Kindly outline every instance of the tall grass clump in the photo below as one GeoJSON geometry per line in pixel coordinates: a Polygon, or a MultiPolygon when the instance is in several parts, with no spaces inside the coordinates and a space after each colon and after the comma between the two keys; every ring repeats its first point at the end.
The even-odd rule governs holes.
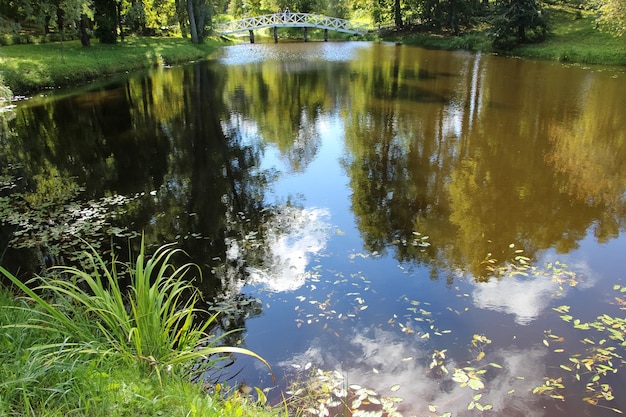
{"type": "Polygon", "coordinates": [[[252,356],[270,368],[265,360],[248,349],[219,345],[220,340],[226,335],[214,336],[207,333],[215,318],[215,314],[200,324],[195,318],[203,312],[196,307],[200,295],[187,276],[192,271],[201,272],[191,262],[176,268],[172,262],[172,257],[181,251],[165,244],[148,259],[142,242],[140,253],[134,263],[126,264],[116,261],[114,254],[109,264],[92,249],[86,255],[86,268],[64,266],[53,269],[56,273],[49,277],[37,277],[33,282],[23,283],[1,266],[0,271],[40,308],[38,316],[21,327],[34,327],[65,336],[63,340],[37,346],[36,351],[45,352],[48,357],[73,358],[86,355],[108,360],[120,360],[125,363],[136,364],[150,374],[156,374],[160,384],[165,373],[185,376],[203,372],[212,367],[225,355],[236,353],[252,356]]]}
{"type": "MultiPolygon", "coordinates": [[[[160,381],[152,374],[141,371],[146,365],[137,361],[130,364],[115,355],[101,355],[86,353],[78,353],[72,356],[58,353],[64,349],[64,342],[69,343],[69,337],[56,330],[42,325],[41,308],[28,297],[17,297],[16,293],[0,286],[0,416],[15,417],[84,417],[170,416],[207,417],[240,417],[244,415],[254,415],[258,417],[276,417],[278,413],[265,410],[262,396],[258,402],[246,397],[207,392],[200,384],[190,382],[187,377],[172,375],[160,381]],[[49,345],[58,345],[56,350],[41,349],[49,345]]],[[[82,327],[91,317],[81,314],[76,317],[78,327],[82,327]]],[[[81,306],[75,306],[75,312],[79,312],[81,306]]]]}
{"type": "Polygon", "coordinates": [[[98,415],[92,411],[102,407],[95,407],[93,399],[98,397],[98,390],[94,383],[93,372],[97,366],[106,366],[107,371],[120,364],[114,361],[99,361],[94,355],[82,355],[74,357],[59,355],[40,347],[55,344],[62,347],[68,337],[42,325],[39,308],[25,299],[16,298],[14,293],[0,288],[0,416],[36,416],[43,417],[75,413],[79,410],[85,415],[98,415]]]}

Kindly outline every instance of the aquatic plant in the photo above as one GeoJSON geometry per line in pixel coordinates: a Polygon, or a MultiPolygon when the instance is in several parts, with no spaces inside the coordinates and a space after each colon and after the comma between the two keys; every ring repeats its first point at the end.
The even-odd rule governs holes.
{"type": "Polygon", "coordinates": [[[68,266],[52,268],[57,273],[49,277],[38,277],[26,284],[0,266],[0,272],[41,307],[42,311],[37,320],[28,324],[16,324],[16,326],[34,326],[67,335],[65,342],[36,347],[52,356],[75,356],[81,354],[95,354],[99,356],[115,356],[129,361],[142,363],[144,368],[155,373],[160,381],[164,372],[198,374],[214,366],[226,355],[237,353],[254,357],[271,369],[269,364],[257,354],[245,348],[220,345],[220,341],[227,333],[217,336],[206,333],[217,316],[212,315],[201,324],[195,319],[203,312],[195,307],[199,297],[198,291],[187,278],[188,271],[199,268],[190,262],[175,268],[172,257],[181,251],[170,244],[162,246],[148,259],[145,253],[144,242],[134,264],[122,264],[113,256],[109,264],[92,248],[86,255],[90,266],[87,270],[68,266]],[[121,285],[125,278],[129,281],[127,289],[121,285]]]}

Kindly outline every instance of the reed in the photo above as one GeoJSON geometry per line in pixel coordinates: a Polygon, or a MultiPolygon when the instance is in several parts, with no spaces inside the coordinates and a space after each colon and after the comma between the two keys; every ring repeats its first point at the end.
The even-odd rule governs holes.
{"type": "Polygon", "coordinates": [[[254,357],[271,369],[269,364],[261,357],[248,349],[220,345],[220,340],[229,333],[216,336],[206,333],[215,319],[215,314],[200,324],[195,317],[205,313],[196,307],[200,295],[187,276],[192,270],[199,271],[191,262],[175,268],[171,258],[181,251],[170,245],[163,245],[148,259],[142,242],[140,252],[134,264],[122,264],[113,257],[109,264],[92,248],[87,253],[87,268],[59,267],[52,277],[37,277],[34,282],[25,284],[1,266],[0,272],[42,309],[36,318],[14,326],[42,329],[66,336],[63,340],[37,346],[36,351],[46,352],[47,357],[73,358],[83,354],[140,364],[141,368],[156,374],[160,383],[164,374],[191,375],[216,366],[225,355],[242,354],[254,357]],[[127,288],[120,285],[126,279],[129,283],[127,288]]]}

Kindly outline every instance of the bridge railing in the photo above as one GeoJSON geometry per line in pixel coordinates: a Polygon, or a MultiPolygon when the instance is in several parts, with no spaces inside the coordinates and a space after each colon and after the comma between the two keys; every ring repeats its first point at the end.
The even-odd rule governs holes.
{"type": "Polygon", "coordinates": [[[216,32],[225,35],[249,30],[260,29],[270,27],[313,27],[326,29],[355,34],[365,34],[368,28],[364,25],[356,25],[348,20],[316,14],[289,12],[284,12],[244,18],[220,24],[215,27],[216,32]]]}

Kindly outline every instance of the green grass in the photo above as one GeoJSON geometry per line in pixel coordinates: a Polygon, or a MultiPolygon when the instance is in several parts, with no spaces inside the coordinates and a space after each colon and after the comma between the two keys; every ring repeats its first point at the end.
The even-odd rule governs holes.
{"type": "Polygon", "coordinates": [[[235,353],[253,356],[269,367],[268,363],[251,351],[242,348],[218,345],[222,337],[206,334],[212,318],[198,324],[193,318],[201,312],[195,307],[198,292],[187,279],[187,272],[198,270],[192,263],[175,268],[170,260],[179,252],[166,244],[148,259],[142,250],[132,265],[106,262],[95,253],[90,253],[88,268],[61,267],[54,276],[39,278],[27,286],[1,266],[0,270],[25,297],[17,299],[10,291],[0,288],[0,416],[152,416],[157,415],[206,416],[277,415],[279,411],[265,411],[262,407],[266,398],[260,390],[255,391],[260,405],[235,391],[226,396],[217,393],[207,394],[200,385],[192,383],[194,373],[214,369],[221,356],[235,353]],[[128,291],[119,283],[129,280],[128,291]]]}
{"type": "MultiPolygon", "coordinates": [[[[110,74],[143,69],[165,64],[173,64],[204,59],[224,44],[220,39],[211,38],[201,45],[194,45],[188,39],[161,37],[132,37],[113,45],[95,43],[89,48],[82,47],[78,41],[4,46],[0,47],[0,77],[14,94],[26,94],[49,88],[55,88],[80,83],[110,74]]],[[[593,12],[566,5],[546,6],[545,12],[550,22],[551,36],[544,42],[519,46],[509,52],[513,55],[536,59],[553,60],[591,64],[626,65],[626,37],[616,37],[597,29],[593,12]]],[[[384,37],[383,40],[392,41],[432,48],[449,49],[459,49],[492,52],[487,23],[483,22],[461,36],[454,36],[430,33],[396,34],[384,37]]],[[[282,37],[296,36],[301,39],[301,31],[282,31],[282,37]]],[[[315,39],[320,35],[311,30],[311,39],[315,39]]],[[[337,39],[343,39],[339,34],[337,39]]]]}
{"type": "Polygon", "coordinates": [[[148,68],[164,64],[173,64],[205,59],[223,43],[215,39],[209,39],[202,45],[192,44],[189,40],[180,38],[167,38],[133,37],[113,45],[93,43],[91,47],[83,47],[78,40],[59,43],[48,43],[4,46],[0,47],[0,72],[6,85],[16,94],[24,94],[47,88],[52,88],[84,82],[106,75],[148,68]]]}
{"type": "MultiPolygon", "coordinates": [[[[544,11],[549,21],[550,34],[547,39],[541,42],[521,45],[507,52],[511,55],[534,59],[551,60],[589,64],[613,65],[620,66],[626,65],[626,37],[617,37],[596,28],[595,16],[593,12],[583,10],[567,5],[551,5],[546,7],[544,11]]],[[[491,44],[488,25],[484,22],[460,36],[453,36],[448,34],[426,33],[419,33],[394,35],[384,39],[428,48],[449,49],[461,49],[488,52],[494,52],[491,44]]]]}
{"type": "Polygon", "coordinates": [[[569,6],[550,6],[547,12],[550,20],[552,32],[548,40],[541,43],[527,45],[514,49],[512,53],[523,57],[590,64],[617,65],[621,66],[626,65],[626,37],[617,37],[596,28],[595,15],[592,11],[585,11],[569,6]]]}

